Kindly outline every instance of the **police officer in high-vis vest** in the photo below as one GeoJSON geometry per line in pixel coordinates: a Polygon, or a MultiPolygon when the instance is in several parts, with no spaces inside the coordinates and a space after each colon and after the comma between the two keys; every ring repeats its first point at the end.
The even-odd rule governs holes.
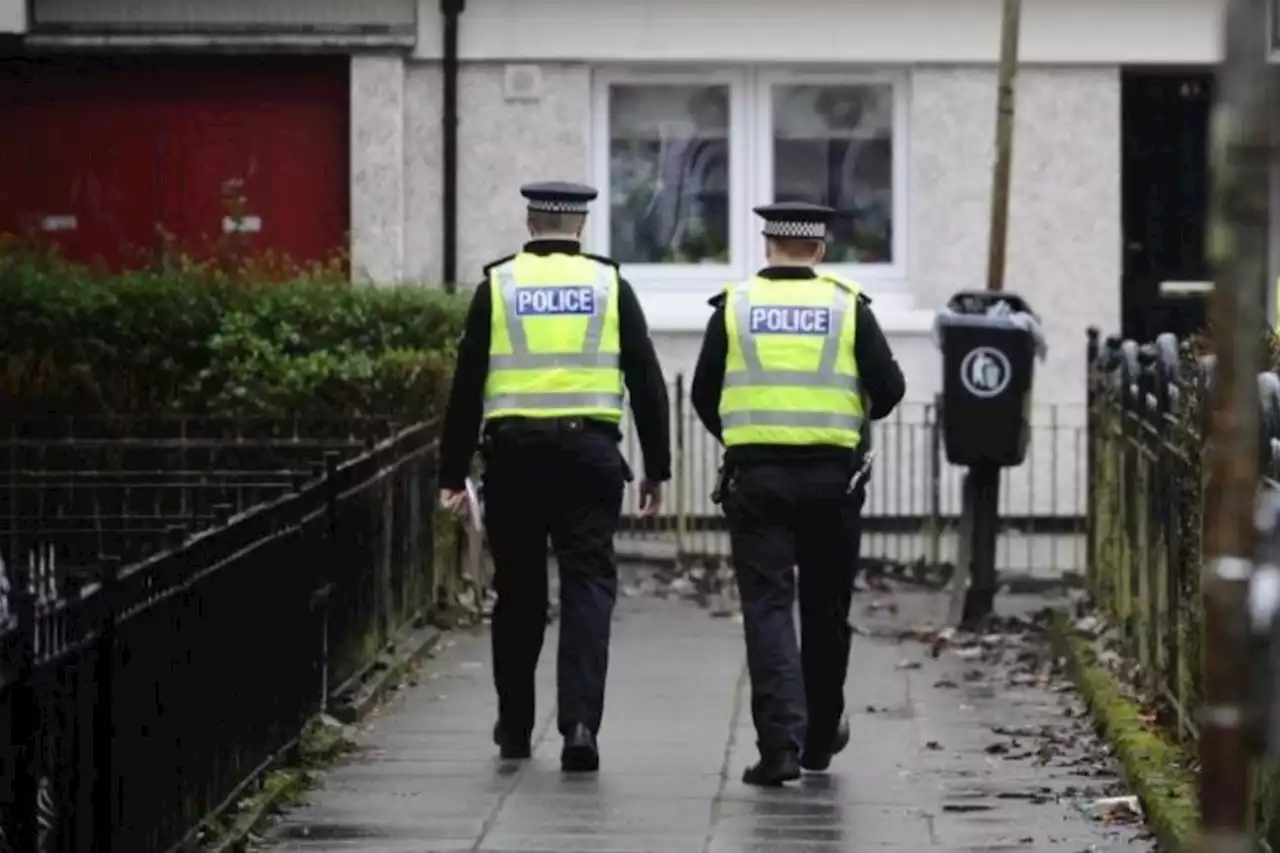
{"type": "Polygon", "coordinates": [[[859,515],[864,498],[864,437],[868,421],[886,417],[905,394],[904,378],[858,284],[813,269],[824,257],[826,233],[835,213],[831,208],[801,203],[781,203],[755,209],[764,221],[768,265],[748,281],[732,285],[711,300],[713,308],[692,385],[691,401],[704,426],[726,446],[720,496],[729,522],[733,563],[741,599],[760,760],[746,770],[743,781],[771,787],[800,777],[801,768],[822,772],[849,741],[843,694],[852,634],[849,617],[859,542],[859,515]],[[798,649],[793,618],[798,574],[801,631],[798,649]]]}
{"type": "Polygon", "coordinates": [[[547,543],[557,555],[560,585],[560,633],[557,665],[559,730],[564,736],[562,768],[571,773],[598,769],[597,735],[602,719],[611,618],[618,589],[613,540],[630,471],[618,448],[626,390],[644,455],[641,514],[656,514],[661,496],[660,484],[670,478],[669,403],[665,383],[637,297],[612,260],[582,252],[580,238],[594,189],[569,183],[525,185],[530,239],[519,253],[488,265],[473,297],[462,338],[441,442],[441,504],[457,511],[464,505],[466,479],[479,438],[483,437],[485,521],[494,564],[496,601],[491,625],[494,674],[499,706],[494,738],[504,759],[528,759],[535,725],[535,673],[548,619],[547,543]]]}

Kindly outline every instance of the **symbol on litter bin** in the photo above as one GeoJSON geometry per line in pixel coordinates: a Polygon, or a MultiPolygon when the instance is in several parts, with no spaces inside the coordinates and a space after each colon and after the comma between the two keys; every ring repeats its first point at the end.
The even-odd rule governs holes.
{"type": "Polygon", "coordinates": [[[997,396],[1008,387],[1012,374],[1011,364],[1005,354],[991,347],[978,347],[966,354],[960,365],[960,376],[962,384],[967,391],[975,397],[986,398],[997,396]]]}

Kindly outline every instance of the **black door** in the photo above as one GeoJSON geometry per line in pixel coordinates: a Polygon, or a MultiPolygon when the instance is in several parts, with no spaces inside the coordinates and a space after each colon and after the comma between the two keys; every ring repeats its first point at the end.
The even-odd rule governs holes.
{"type": "Polygon", "coordinates": [[[1181,336],[1204,328],[1206,302],[1203,297],[1166,298],[1159,293],[1163,281],[1205,281],[1209,277],[1204,251],[1208,185],[1208,133],[1213,81],[1211,72],[1127,70],[1122,73],[1122,222],[1124,245],[1122,292],[1123,335],[1144,342],[1165,331],[1181,336]]]}

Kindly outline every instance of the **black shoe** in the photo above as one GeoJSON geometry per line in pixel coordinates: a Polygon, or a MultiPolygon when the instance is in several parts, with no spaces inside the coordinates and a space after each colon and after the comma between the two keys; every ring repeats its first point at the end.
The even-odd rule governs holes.
{"type": "Polygon", "coordinates": [[[530,758],[532,753],[531,746],[531,738],[527,736],[516,736],[505,731],[501,721],[495,724],[493,735],[493,740],[500,750],[500,757],[505,760],[525,760],[530,758]]]}
{"type": "Polygon", "coordinates": [[[745,784],[764,787],[780,787],[786,782],[801,778],[801,768],[796,753],[789,751],[771,752],[762,756],[758,762],[748,767],[744,772],[742,779],[745,784]]]}
{"type": "Polygon", "coordinates": [[[595,735],[584,724],[575,724],[565,736],[561,757],[562,770],[567,773],[585,773],[596,772],[599,768],[600,759],[595,735]]]}
{"type": "Polygon", "coordinates": [[[851,736],[849,724],[847,719],[842,719],[838,725],[834,738],[825,748],[814,748],[806,747],[801,757],[800,763],[804,770],[812,772],[821,772],[827,770],[834,755],[839,753],[847,747],[851,736]]]}

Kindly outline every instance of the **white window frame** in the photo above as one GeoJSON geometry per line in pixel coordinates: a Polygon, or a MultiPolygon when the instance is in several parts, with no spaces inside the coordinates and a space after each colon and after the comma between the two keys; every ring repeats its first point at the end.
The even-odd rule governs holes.
{"type": "Polygon", "coordinates": [[[609,89],[614,85],[723,85],[729,88],[729,264],[625,264],[624,274],[650,291],[683,293],[695,286],[702,293],[711,283],[724,283],[743,276],[751,246],[744,241],[745,223],[750,210],[736,201],[748,193],[748,157],[746,75],[744,71],[725,69],[698,70],[688,69],[656,70],[596,69],[594,83],[591,134],[592,170],[593,180],[604,198],[594,206],[593,215],[589,217],[588,236],[592,245],[605,255],[610,252],[611,213],[609,175],[610,158],[609,117],[609,89]]]}
{"type": "MultiPolygon", "coordinates": [[[[1280,237],[1280,217],[1277,213],[1280,209],[1280,163],[1272,161],[1269,166],[1269,206],[1268,229],[1269,236],[1268,251],[1267,321],[1274,323],[1280,310],[1280,237]]],[[[1271,119],[1271,129],[1273,134],[1280,132],[1280,117],[1273,113],[1271,119]]]]}
{"type": "Polygon", "coordinates": [[[607,203],[595,205],[586,236],[593,249],[606,254],[610,251],[609,158],[609,88],[614,85],[704,85],[719,83],[730,87],[730,263],[726,265],[624,264],[623,272],[643,296],[652,295],[679,327],[701,328],[699,321],[682,322],[673,318],[684,310],[679,305],[701,304],[719,286],[745,277],[764,264],[764,248],[752,207],[773,201],[773,163],[772,94],[775,85],[825,85],[890,84],[893,88],[893,262],[882,265],[830,265],[829,270],[854,278],[877,298],[877,305],[892,310],[911,310],[914,306],[909,287],[909,168],[908,75],[905,70],[829,69],[791,70],[768,67],[598,67],[594,69],[589,137],[593,180],[607,203]]]}

